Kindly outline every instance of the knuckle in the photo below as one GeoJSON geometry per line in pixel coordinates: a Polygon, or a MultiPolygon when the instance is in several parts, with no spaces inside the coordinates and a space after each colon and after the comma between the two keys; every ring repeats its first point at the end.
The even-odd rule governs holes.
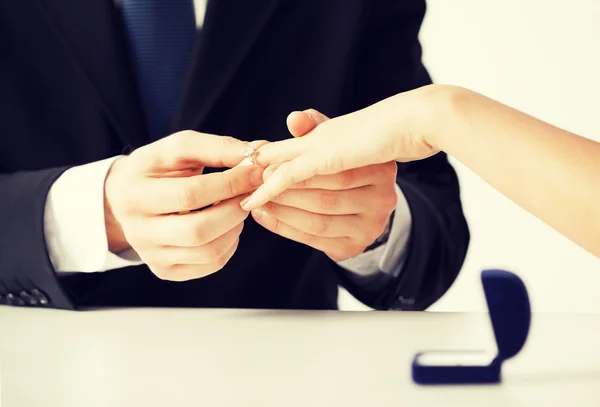
{"type": "MultiPolygon", "coordinates": [[[[301,181],[300,181],[295,184],[298,189],[305,189],[308,185],[309,180],[303,180],[301,181]]],[[[282,175],[282,176],[284,180],[289,179],[291,179],[289,175],[283,174],[282,175]]]]}
{"type": "Polygon", "coordinates": [[[173,273],[172,273],[170,268],[168,267],[158,266],[151,266],[150,268],[154,275],[158,278],[165,281],[172,281],[173,279],[173,273]]]}
{"type": "Polygon", "coordinates": [[[323,192],[319,194],[318,201],[318,207],[323,210],[330,210],[335,208],[339,206],[340,200],[340,195],[335,192],[323,192]]]}
{"type": "Polygon", "coordinates": [[[174,137],[177,142],[178,140],[178,145],[182,147],[188,146],[189,145],[189,141],[198,136],[198,135],[199,134],[192,130],[184,130],[174,134],[174,137]]]}
{"type": "Polygon", "coordinates": [[[274,208],[271,205],[274,203],[279,204],[283,204],[287,201],[294,198],[294,195],[289,195],[294,193],[290,191],[284,191],[279,194],[274,196],[266,203],[262,206],[267,210],[270,211],[274,208]]]}
{"type": "Polygon", "coordinates": [[[213,242],[211,242],[211,243],[205,246],[204,245],[205,257],[209,264],[210,263],[218,263],[220,259],[223,255],[224,251],[221,246],[213,242]]]}
{"type": "Polygon", "coordinates": [[[194,190],[190,187],[186,187],[179,190],[177,194],[177,199],[178,203],[181,208],[190,210],[194,209],[198,209],[197,206],[198,202],[198,198],[194,190]]]}
{"type": "Polygon", "coordinates": [[[282,223],[280,220],[276,219],[274,219],[273,226],[272,228],[274,233],[279,234],[282,232],[282,223]]]}
{"type": "Polygon", "coordinates": [[[229,259],[228,256],[224,255],[223,255],[219,257],[214,261],[211,263],[216,267],[215,271],[220,270],[225,267],[229,259]]]}
{"type": "Polygon", "coordinates": [[[238,182],[233,178],[231,177],[227,177],[226,182],[227,192],[231,198],[237,195],[238,195],[237,190],[239,189],[237,186],[238,182]]]}
{"type": "Polygon", "coordinates": [[[376,228],[372,228],[369,230],[362,229],[355,234],[351,239],[355,243],[366,247],[373,242],[380,235],[373,231],[376,228]]]}
{"type": "Polygon", "coordinates": [[[363,253],[368,244],[364,244],[351,249],[352,250],[348,250],[344,255],[345,255],[345,259],[353,258],[358,256],[363,253]]]}
{"type": "Polygon", "coordinates": [[[343,259],[341,260],[352,258],[357,256],[362,253],[363,253],[364,249],[371,243],[364,242],[360,242],[354,241],[348,238],[338,249],[337,254],[343,259]]]}
{"type": "Polygon", "coordinates": [[[113,212],[117,213],[119,212],[123,212],[127,214],[133,214],[139,212],[139,207],[138,198],[135,193],[127,192],[123,189],[122,192],[116,195],[111,203],[112,204],[113,212]]]}
{"type": "Polygon", "coordinates": [[[266,203],[262,206],[263,210],[264,210],[272,216],[276,218],[279,214],[280,212],[279,208],[281,207],[275,203],[277,202],[275,199],[266,203]]]}
{"type": "Polygon", "coordinates": [[[317,243],[318,238],[316,235],[308,233],[305,233],[302,235],[304,243],[308,245],[313,245],[317,243]]]}
{"type": "Polygon", "coordinates": [[[216,263],[215,261],[216,270],[214,271],[222,270],[226,265],[228,261],[228,259],[224,257],[221,257],[216,263]]]}
{"type": "Polygon", "coordinates": [[[386,227],[389,217],[385,216],[386,217],[380,217],[375,219],[371,221],[371,227],[366,229],[360,236],[359,242],[363,243],[366,247],[372,243],[382,235],[385,231],[386,227]]]}
{"type": "MultiPolygon", "coordinates": [[[[142,158],[148,149],[149,144],[147,144],[132,150],[129,154],[124,157],[121,158],[123,159],[128,158],[132,160],[138,160],[142,159],[142,158]]],[[[118,160],[119,161],[121,159],[119,159],[115,161],[115,165],[118,160]]]]}
{"type": "Polygon", "coordinates": [[[348,238],[346,246],[357,249],[360,245],[361,250],[375,241],[385,230],[385,221],[380,223],[379,218],[367,216],[367,217],[360,216],[356,221],[357,226],[352,236],[348,238]]]}
{"type": "Polygon", "coordinates": [[[395,179],[397,174],[397,165],[395,161],[394,161],[382,164],[382,169],[383,175],[387,178],[391,178],[395,179]]]}
{"type": "Polygon", "coordinates": [[[239,244],[239,239],[236,239],[236,240],[232,246],[222,251],[221,255],[212,263],[216,267],[215,271],[222,270],[220,269],[224,268],[229,261],[233,256],[236,251],[239,244]]]}
{"type": "MultiPolygon", "coordinates": [[[[281,165],[273,172],[269,178],[269,182],[271,182],[277,185],[292,185],[296,183],[296,177],[294,176],[289,164],[291,164],[288,162],[281,165]]],[[[308,180],[300,181],[305,185],[308,180]]]]}
{"type": "Polygon", "coordinates": [[[315,215],[311,221],[309,228],[310,232],[315,235],[320,236],[325,235],[328,230],[329,230],[331,222],[331,217],[324,215],[315,215]]]}
{"type": "Polygon", "coordinates": [[[191,225],[188,229],[184,234],[184,239],[188,245],[193,246],[198,246],[202,245],[206,243],[206,237],[204,229],[199,225],[191,225]]]}
{"type": "Polygon", "coordinates": [[[140,175],[144,172],[139,167],[145,167],[148,163],[153,164],[160,163],[160,157],[155,146],[151,143],[137,148],[127,155],[116,160],[111,168],[111,172],[113,169],[133,174],[140,175]]]}
{"type": "Polygon", "coordinates": [[[222,148],[227,149],[238,146],[239,142],[240,141],[234,138],[235,137],[227,136],[220,136],[219,139],[222,148]]]}
{"type": "Polygon", "coordinates": [[[235,151],[240,148],[241,141],[234,138],[230,136],[218,136],[218,144],[219,153],[221,160],[225,160],[226,152],[231,151],[235,151]]]}
{"type": "Polygon", "coordinates": [[[336,262],[340,262],[349,258],[349,256],[347,256],[340,250],[336,250],[329,253],[328,254],[328,255],[332,260],[336,262]]]}
{"type": "Polygon", "coordinates": [[[206,266],[202,265],[186,265],[182,267],[181,266],[177,277],[176,281],[187,281],[202,278],[215,272],[211,270],[207,270],[206,266]]]}
{"type": "MultiPolygon", "coordinates": [[[[367,247],[373,243],[374,243],[378,235],[375,234],[365,233],[358,238],[354,240],[354,244],[355,243],[361,247],[361,251],[357,253],[357,255],[361,253],[367,247]]],[[[352,257],[354,256],[350,256],[348,257],[352,257]]]]}
{"type": "Polygon", "coordinates": [[[336,181],[338,185],[344,188],[347,188],[351,186],[355,181],[357,177],[357,173],[356,170],[347,170],[341,172],[336,175],[336,181]]]}
{"type": "Polygon", "coordinates": [[[171,265],[161,254],[161,253],[154,248],[150,250],[138,251],[140,257],[149,267],[155,274],[165,272],[171,265]]]}
{"type": "Polygon", "coordinates": [[[169,145],[168,147],[174,157],[180,157],[184,155],[188,150],[190,144],[190,140],[193,134],[193,131],[182,131],[169,136],[169,145]]]}
{"type": "MultiPolygon", "coordinates": [[[[244,228],[244,223],[242,220],[235,228],[234,226],[235,234],[238,238],[241,234],[244,228]]],[[[246,216],[248,216],[247,213],[246,216]]]]}
{"type": "Polygon", "coordinates": [[[342,156],[337,154],[335,155],[330,155],[326,156],[325,160],[322,166],[323,173],[328,174],[334,174],[339,172],[344,166],[344,160],[342,156]]]}
{"type": "Polygon", "coordinates": [[[213,274],[219,271],[221,269],[211,264],[209,267],[205,266],[199,269],[196,274],[196,278],[203,278],[213,274]]]}
{"type": "Polygon", "coordinates": [[[231,173],[223,173],[225,178],[223,181],[224,187],[225,188],[224,193],[228,194],[229,197],[236,197],[249,191],[253,188],[250,185],[250,180],[248,176],[243,176],[235,175],[231,173]]]}

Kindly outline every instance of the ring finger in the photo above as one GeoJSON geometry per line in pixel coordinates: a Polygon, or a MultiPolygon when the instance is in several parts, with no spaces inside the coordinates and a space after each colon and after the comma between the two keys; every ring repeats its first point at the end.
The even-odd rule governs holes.
{"type": "Polygon", "coordinates": [[[372,201],[371,187],[364,187],[353,189],[340,191],[336,191],[317,189],[305,189],[287,190],[272,199],[272,202],[287,206],[305,210],[309,212],[330,215],[351,215],[365,212],[372,201]]]}
{"type": "Polygon", "coordinates": [[[338,238],[323,237],[304,232],[285,223],[265,212],[259,218],[253,213],[255,220],[262,226],[270,231],[288,239],[301,243],[326,253],[336,261],[340,261],[353,256],[344,256],[350,249],[354,250],[353,255],[359,254],[361,250],[353,249],[357,246],[355,242],[346,237],[338,238]]]}
{"type": "Polygon", "coordinates": [[[254,217],[260,217],[265,212],[269,215],[282,222],[303,232],[316,236],[337,238],[338,237],[346,237],[353,238],[360,229],[358,225],[361,219],[360,215],[326,215],[309,212],[301,209],[286,206],[274,203],[269,203],[264,206],[252,212],[254,217]]]}

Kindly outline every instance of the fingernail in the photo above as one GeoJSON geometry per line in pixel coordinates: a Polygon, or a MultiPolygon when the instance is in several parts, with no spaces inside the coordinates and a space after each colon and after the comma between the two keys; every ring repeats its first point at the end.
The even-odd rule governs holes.
{"type": "Polygon", "coordinates": [[[262,184],[263,182],[263,169],[260,167],[256,167],[252,172],[250,176],[250,179],[253,185],[258,186],[262,184]]]}
{"type": "Polygon", "coordinates": [[[241,201],[240,205],[242,208],[242,209],[246,210],[246,206],[251,199],[251,197],[249,197],[245,198],[245,199],[241,201]]]}

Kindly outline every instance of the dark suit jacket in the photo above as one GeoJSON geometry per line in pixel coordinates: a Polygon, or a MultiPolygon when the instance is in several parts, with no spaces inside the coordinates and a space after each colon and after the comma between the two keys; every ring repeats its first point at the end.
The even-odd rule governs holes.
{"type": "MultiPolygon", "coordinates": [[[[223,270],[203,279],[179,283],[159,280],[144,266],[58,278],[49,260],[43,233],[43,210],[48,189],[66,168],[121,154],[126,147],[136,147],[149,143],[119,13],[112,0],[8,0],[0,2],[0,299],[11,304],[48,302],[46,306],[69,309],[85,306],[165,306],[335,309],[337,305],[337,284],[342,283],[363,302],[375,308],[416,310],[426,308],[440,297],[454,281],[467,251],[469,235],[461,207],[457,178],[443,153],[423,161],[399,165],[398,182],[412,210],[412,228],[408,254],[402,274],[385,288],[372,291],[357,288],[340,269],[320,252],[270,233],[248,219],[237,253],[223,270]]],[[[290,111],[313,107],[332,117],[357,110],[391,95],[430,83],[430,78],[422,64],[418,33],[425,10],[424,0],[375,1],[371,0],[214,0],[209,3],[204,26],[178,113],[171,130],[194,129],[203,132],[232,135],[243,140],[265,139],[278,140],[289,136],[284,122],[290,111]]]]}

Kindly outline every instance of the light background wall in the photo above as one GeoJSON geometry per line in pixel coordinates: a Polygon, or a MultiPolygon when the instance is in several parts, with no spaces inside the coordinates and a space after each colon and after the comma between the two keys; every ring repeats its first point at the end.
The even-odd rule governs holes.
{"type": "MultiPolygon", "coordinates": [[[[435,82],[465,86],[553,124],[600,142],[600,0],[502,0],[429,0],[427,14],[421,34],[425,63],[435,82]]],[[[491,267],[499,267],[518,273],[528,286],[534,312],[585,312],[600,313],[600,260],[581,249],[496,192],[460,163],[453,161],[461,182],[464,208],[473,238],[466,261],[456,282],[446,295],[430,309],[437,311],[485,311],[485,303],[479,278],[481,270],[491,267]]],[[[340,301],[340,308],[356,310],[365,308],[343,291],[340,301]]]]}

